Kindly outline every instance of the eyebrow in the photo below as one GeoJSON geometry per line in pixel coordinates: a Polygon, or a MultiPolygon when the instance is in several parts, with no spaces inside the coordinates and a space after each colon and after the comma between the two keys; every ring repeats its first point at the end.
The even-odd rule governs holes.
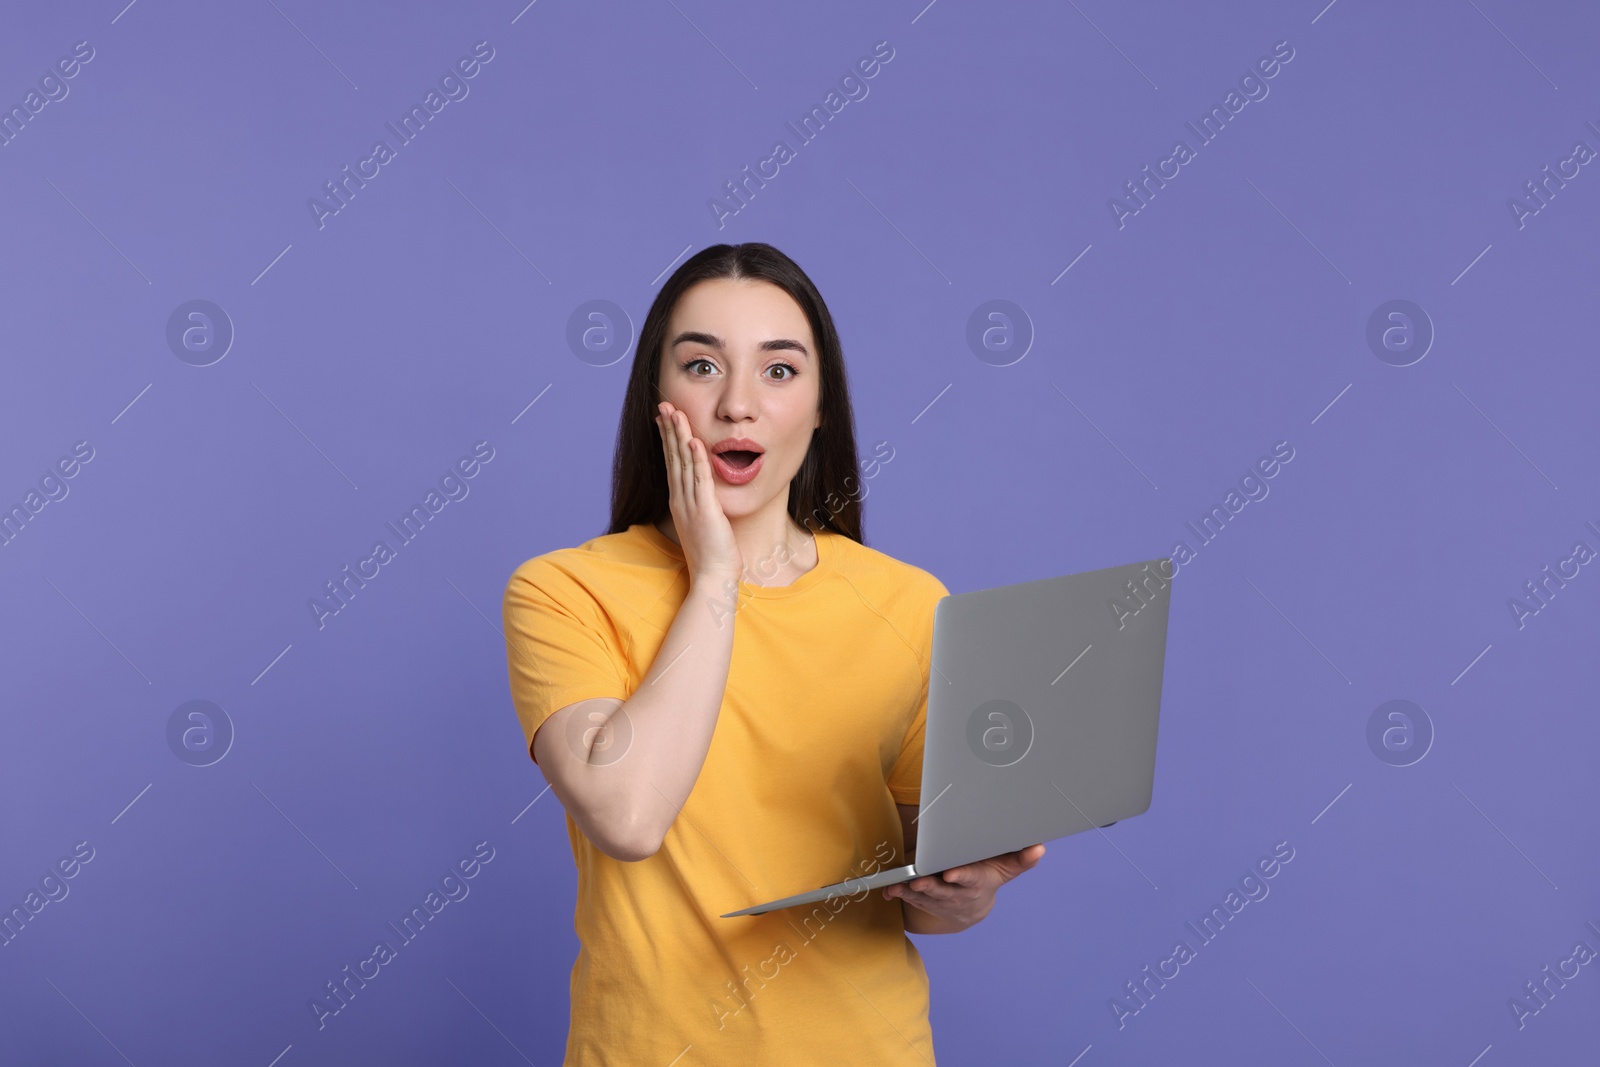
{"type": "MultiPolygon", "coordinates": [[[[702,344],[720,351],[725,349],[724,341],[713,335],[696,331],[684,331],[674,338],[669,347],[674,347],[681,343],[695,343],[702,344]]],[[[774,339],[761,342],[758,346],[758,351],[781,351],[788,350],[797,351],[808,358],[810,354],[806,347],[795,339],[774,339]]]]}

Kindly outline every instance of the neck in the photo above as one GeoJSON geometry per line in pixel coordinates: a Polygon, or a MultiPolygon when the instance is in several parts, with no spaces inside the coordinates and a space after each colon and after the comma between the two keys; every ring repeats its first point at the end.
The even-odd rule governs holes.
{"type": "MultiPolygon", "coordinates": [[[[747,576],[785,570],[796,560],[811,560],[813,540],[811,532],[793,521],[783,507],[771,507],[749,515],[729,517],[729,521],[747,576]]],[[[670,513],[656,524],[658,530],[677,544],[682,543],[670,513]]],[[[784,503],[775,499],[774,504],[784,503]]]]}

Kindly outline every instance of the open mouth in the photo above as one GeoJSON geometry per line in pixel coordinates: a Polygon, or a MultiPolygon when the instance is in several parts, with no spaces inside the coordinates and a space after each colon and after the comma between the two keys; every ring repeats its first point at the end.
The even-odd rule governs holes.
{"type": "Polygon", "coordinates": [[[743,469],[753,463],[758,454],[752,451],[736,450],[730,450],[719,454],[731,466],[737,469],[743,469]]]}

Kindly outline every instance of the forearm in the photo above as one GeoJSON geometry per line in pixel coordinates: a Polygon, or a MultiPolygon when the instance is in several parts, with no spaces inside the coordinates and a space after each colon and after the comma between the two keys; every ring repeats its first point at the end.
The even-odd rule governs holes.
{"type": "Polygon", "coordinates": [[[625,836],[640,844],[647,856],[655,851],[677,817],[703,768],[723,700],[730,667],[738,585],[712,576],[691,581],[690,589],[642,682],[612,717],[626,719],[617,725],[612,742],[628,745],[622,756],[590,756],[596,780],[619,798],[625,836]]]}
{"type": "Polygon", "coordinates": [[[974,923],[960,923],[935,916],[902,899],[900,901],[906,932],[920,934],[942,934],[959,933],[969,928],[974,923]]]}

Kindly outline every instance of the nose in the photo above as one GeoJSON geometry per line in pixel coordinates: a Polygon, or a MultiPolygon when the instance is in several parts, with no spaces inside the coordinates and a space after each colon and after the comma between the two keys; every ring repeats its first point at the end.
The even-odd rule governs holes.
{"type": "Polygon", "coordinates": [[[719,417],[732,421],[746,421],[754,415],[757,401],[756,383],[748,381],[740,375],[735,374],[728,376],[719,398],[717,413],[719,417]]]}

